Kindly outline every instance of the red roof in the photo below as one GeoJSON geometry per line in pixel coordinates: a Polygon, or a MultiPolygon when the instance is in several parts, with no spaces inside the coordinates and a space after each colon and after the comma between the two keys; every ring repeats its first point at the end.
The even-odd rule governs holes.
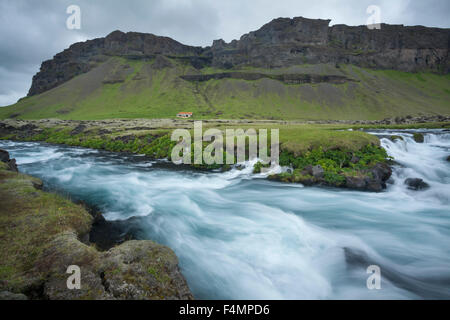
{"type": "Polygon", "coordinates": [[[178,115],[191,115],[194,113],[190,112],[182,112],[178,113],[178,115]]]}

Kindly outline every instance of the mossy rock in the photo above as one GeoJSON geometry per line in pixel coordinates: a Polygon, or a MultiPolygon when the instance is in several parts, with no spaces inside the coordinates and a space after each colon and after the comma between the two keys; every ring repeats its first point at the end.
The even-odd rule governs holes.
{"type": "Polygon", "coordinates": [[[419,133],[414,133],[413,138],[414,139],[416,143],[424,143],[425,139],[423,134],[419,133]]]}
{"type": "Polygon", "coordinates": [[[10,292],[14,294],[23,294],[32,299],[70,300],[123,299],[193,299],[189,288],[178,267],[178,261],[173,251],[166,247],[150,241],[129,241],[106,252],[101,252],[88,242],[88,236],[94,218],[84,208],[58,195],[41,191],[42,182],[38,179],[8,170],[0,162],[0,234],[2,238],[0,245],[0,292],[10,292]],[[79,266],[81,271],[81,290],[71,290],[67,289],[67,268],[72,265],[79,266]]]}
{"type": "Polygon", "coordinates": [[[178,299],[189,300],[193,298],[185,281],[178,267],[178,259],[171,249],[155,243],[151,241],[129,241],[104,253],[102,265],[103,270],[103,280],[109,291],[116,299],[149,299],[153,300],[158,299],[178,299]]]}
{"type": "Polygon", "coordinates": [[[259,174],[261,173],[263,168],[269,168],[270,166],[270,164],[263,164],[262,162],[258,162],[254,165],[253,172],[255,174],[259,174]]]}
{"type": "Polygon", "coordinates": [[[389,137],[390,140],[394,142],[398,140],[404,141],[404,138],[400,136],[396,135],[393,135],[389,137]]]}

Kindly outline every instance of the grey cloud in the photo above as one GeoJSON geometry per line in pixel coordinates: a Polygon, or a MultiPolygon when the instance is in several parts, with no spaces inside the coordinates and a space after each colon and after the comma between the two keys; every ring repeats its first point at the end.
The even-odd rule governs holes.
{"type": "Polygon", "coordinates": [[[115,30],[145,32],[171,37],[185,44],[206,46],[211,44],[214,39],[224,38],[227,42],[238,38],[243,34],[256,29],[275,18],[301,16],[312,18],[332,19],[332,24],[362,25],[367,19],[366,9],[370,4],[379,5],[382,10],[382,21],[387,23],[411,25],[422,25],[440,27],[449,27],[448,16],[450,12],[450,2],[446,0],[395,0],[325,0],[321,1],[299,0],[254,0],[250,1],[234,0],[107,0],[1,0],[0,5],[0,32],[2,40],[0,44],[0,106],[14,103],[20,96],[25,96],[30,85],[33,74],[37,72],[41,63],[76,42],[103,36],[115,30]],[[69,30],[64,26],[67,18],[66,9],[71,4],[80,5],[82,17],[81,30],[69,30]]]}

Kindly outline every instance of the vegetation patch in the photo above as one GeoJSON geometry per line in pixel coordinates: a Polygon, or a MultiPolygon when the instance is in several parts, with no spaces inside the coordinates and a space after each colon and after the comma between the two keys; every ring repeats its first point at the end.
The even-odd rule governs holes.
{"type": "Polygon", "coordinates": [[[347,177],[362,177],[372,179],[373,177],[370,171],[375,165],[386,163],[390,160],[385,150],[377,145],[370,144],[356,151],[349,149],[333,149],[325,150],[321,147],[308,151],[301,156],[297,156],[291,152],[287,151],[283,151],[280,156],[280,165],[291,167],[293,171],[270,177],[273,179],[278,179],[285,182],[291,182],[304,183],[309,185],[322,183],[327,185],[339,187],[346,185],[347,177]]]}
{"type": "MultiPolygon", "coordinates": [[[[59,300],[108,299],[193,299],[189,289],[179,270],[177,257],[170,249],[150,241],[128,241],[105,252],[100,252],[87,241],[93,218],[84,208],[59,195],[41,191],[42,182],[38,179],[12,171],[6,163],[0,161],[0,291],[18,295],[22,298],[59,300]],[[81,268],[81,290],[69,290],[66,283],[69,276],[66,269],[73,264],[81,268]]],[[[65,134],[66,130],[60,130],[60,134],[65,134]]],[[[62,135],[53,137],[60,139],[62,135]]]]}

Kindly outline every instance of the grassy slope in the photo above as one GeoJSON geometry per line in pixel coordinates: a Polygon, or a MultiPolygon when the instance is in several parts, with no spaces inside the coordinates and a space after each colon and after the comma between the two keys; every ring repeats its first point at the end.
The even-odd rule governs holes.
{"type": "MultiPolygon", "coordinates": [[[[353,66],[343,66],[338,69],[331,65],[297,66],[280,70],[269,70],[245,68],[247,72],[262,72],[287,73],[302,72],[345,75],[359,81],[341,85],[327,84],[286,85],[275,80],[263,79],[256,81],[237,80],[233,79],[213,80],[198,84],[188,82],[179,78],[180,75],[198,73],[195,69],[179,61],[171,60],[172,68],[157,69],[152,65],[155,61],[135,61],[114,57],[97,68],[45,93],[25,99],[12,106],[0,109],[0,118],[6,118],[12,115],[25,119],[57,118],[82,120],[89,119],[128,118],[173,118],[179,111],[193,111],[196,119],[240,119],[287,119],[318,120],[339,119],[356,120],[361,119],[374,120],[398,116],[426,114],[450,115],[450,75],[444,76],[426,73],[413,74],[389,70],[374,70],[364,69],[353,66]],[[118,79],[124,82],[110,83],[103,82],[118,79]]],[[[224,71],[206,67],[201,73],[211,73],[224,71]]]]}

